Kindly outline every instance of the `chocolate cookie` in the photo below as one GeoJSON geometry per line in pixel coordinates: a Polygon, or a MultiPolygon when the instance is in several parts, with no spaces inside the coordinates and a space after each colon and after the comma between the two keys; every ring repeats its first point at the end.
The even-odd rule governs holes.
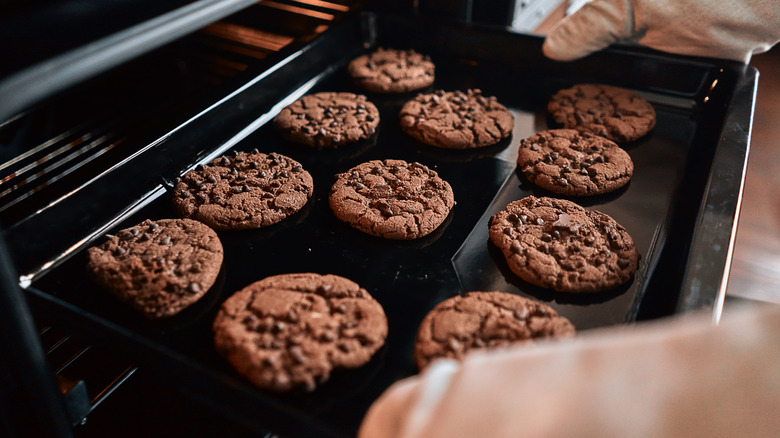
{"type": "Polygon", "coordinates": [[[215,346],[237,371],[259,387],[279,391],[298,388],[310,391],[328,379],[333,368],[352,368],[364,365],[384,343],[388,329],[386,317],[380,304],[364,289],[350,280],[339,276],[302,273],[272,276],[254,283],[237,292],[225,301],[213,324],[215,346]]]}
{"type": "Polygon", "coordinates": [[[146,220],[137,225],[120,231],[114,236],[108,234],[105,243],[88,249],[88,268],[94,275],[96,281],[149,318],[165,318],[176,314],[202,297],[215,282],[223,261],[223,249],[217,234],[209,227],[199,222],[187,219],[163,219],[158,221],[146,220]]]}
{"type": "Polygon", "coordinates": [[[287,140],[319,148],[335,148],[339,146],[368,138],[374,134],[379,122],[379,112],[375,105],[367,100],[365,96],[344,92],[322,92],[303,97],[283,109],[274,119],[274,125],[282,135],[287,140]]]}
{"type": "Polygon", "coordinates": [[[548,104],[548,109],[556,123],[565,128],[570,128],[593,133],[619,143],[636,140],[647,134],[656,124],[656,114],[652,105],[642,97],[629,90],[610,86],[594,84],[580,84],[570,88],[558,91],[551,99],[548,104]]]}
{"type": "Polygon", "coordinates": [[[296,161],[276,153],[264,154],[255,150],[249,153],[236,151],[233,156],[224,156],[214,160],[208,166],[200,166],[186,174],[177,181],[174,191],[174,203],[181,216],[198,220],[218,230],[231,230],[261,228],[276,223],[298,211],[304,206],[313,192],[313,181],[311,175],[296,161]]]}
{"type": "Polygon", "coordinates": [[[412,50],[400,50],[379,48],[371,53],[362,55],[351,61],[348,66],[348,74],[357,85],[369,91],[377,93],[403,93],[427,87],[433,83],[435,68],[429,57],[420,54],[412,50]]]}
{"type": "Polygon", "coordinates": [[[408,163],[403,160],[387,160],[382,161],[376,160],[363,163],[342,174],[336,175],[338,179],[331,189],[329,200],[330,206],[337,218],[368,234],[389,239],[405,240],[418,238],[433,232],[444,221],[455,204],[453,192],[449,184],[440,178],[436,172],[419,163],[408,163]]]}
{"type": "Polygon", "coordinates": [[[519,343],[536,341],[544,338],[551,339],[575,336],[575,328],[569,320],[561,316],[549,306],[535,300],[504,292],[491,292],[470,292],[463,296],[455,296],[436,305],[426,316],[420,326],[415,345],[415,362],[420,371],[435,359],[444,358],[461,359],[469,352],[476,349],[490,349],[503,347],[519,343]]]}
{"type": "Polygon", "coordinates": [[[633,174],[633,163],[629,155],[614,142],[590,133],[567,129],[542,131],[522,141],[519,148],[517,161],[519,170],[533,183],[543,188],[562,195],[581,196],[603,194],[617,189],[628,183],[633,174]]]}
{"type": "Polygon", "coordinates": [[[431,94],[422,94],[405,103],[400,112],[400,121],[403,131],[425,144],[448,149],[463,149],[483,147],[492,145],[509,136],[514,128],[514,117],[508,109],[496,101],[496,97],[483,97],[479,88],[463,91],[446,92],[439,90],[431,94]]]}
{"type": "Polygon", "coordinates": [[[610,216],[597,211],[590,211],[570,201],[550,198],[530,196],[511,203],[502,211],[494,215],[489,222],[489,238],[503,253],[511,270],[522,279],[532,284],[562,292],[595,292],[607,290],[627,282],[632,278],[638,266],[639,255],[628,232],[610,216]]]}

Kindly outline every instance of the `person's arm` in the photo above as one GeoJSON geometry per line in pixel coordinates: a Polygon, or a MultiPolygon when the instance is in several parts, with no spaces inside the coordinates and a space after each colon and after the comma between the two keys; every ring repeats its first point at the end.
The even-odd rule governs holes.
{"type": "Polygon", "coordinates": [[[722,325],[712,326],[710,316],[647,323],[633,328],[614,328],[585,332],[576,340],[529,346],[523,345],[501,351],[472,354],[461,363],[445,360],[436,362],[420,375],[398,382],[382,395],[369,410],[360,429],[359,438],[558,437],[780,437],[780,306],[762,309],[750,309],[725,316],[722,325]]]}
{"type": "Polygon", "coordinates": [[[635,43],[672,53],[730,59],[748,63],[752,54],[766,51],[780,40],[780,3],[776,0],[746,0],[725,2],[721,0],[593,0],[559,23],[547,36],[543,46],[544,53],[550,58],[561,61],[568,61],[580,58],[606,47],[613,43],[635,43]]]}

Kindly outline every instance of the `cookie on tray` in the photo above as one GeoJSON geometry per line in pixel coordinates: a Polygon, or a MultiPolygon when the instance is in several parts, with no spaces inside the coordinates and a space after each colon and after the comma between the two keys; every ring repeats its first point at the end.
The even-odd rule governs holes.
{"type": "Polygon", "coordinates": [[[209,227],[199,222],[187,219],[162,219],[157,221],[146,220],[135,226],[121,230],[115,236],[108,235],[106,242],[88,249],[88,267],[97,282],[149,318],[156,319],[173,316],[201,298],[215,283],[223,261],[223,247],[216,233],[209,227]]]}
{"type": "Polygon", "coordinates": [[[598,292],[611,289],[627,282],[632,278],[638,267],[639,254],[631,237],[623,226],[604,213],[588,210],[570,201],[551,198],[530,196],[511,203],[489,220],[489,238],[502,252],[512,272],[528,283],[562,292],[598,292]]]}
{"type": "Polygon", "coordinates": [[[367,139],[375,133],[379,122],[379,111],[373,103],[367,100],[366,96],[345,92],[322,92],[302,97],[283,109],[274,119],[274,125],[285,139],[317,148],[336,148],[342,145],[367,139]]]}
{"type": "Polygon", "coordinates": [[[403,131],[423,143],[437,147],[451,149],[465,149],[486,147],[497,143],[511,134],[514,126],[514,115],[494,97],[484,97],[479,89],[470,89],[464,92],[460,91],[445,92],[441,90],[428,94],[421,94],[404,104],[400,112],[400,123],[403,131]]]}
{"type": "Polygon", "coordinates": [[[274,224],[299,211],[313,194],[313,178],[297,161],[276,153],[264,154],[255,150],[251,152],[238,152],[214,160],[206,166],[199,166],[178,179],[174,189],[174,203],[180,215],[203,222],[216,230],[233,230],[261,228],[274,224]]]}
{"type": "Polygon", "coordinates": [[[569,128],[593,133],[619,143],[634,141],[644,136],[656,125],[656,114],[654,108],[649,102],[637,94],[629,90],[611,86],[595,84],[579,84],[567,89],[558,90],[548,103],[548,111],[552,116],[555,122],[564,128],[569,128]]]}
{"type": "Polygon", "coordinates": [[[378,93],[404,93],[420,89],[431,85],[435,78],[435,67],[429,57],[418,53],[413,50],[402,50],[379,48],[376,51],[359,56],[350,62],[347,71],[355,84],[371,92],[378,93]]]}
{"type": "Polygon", "coordinates": [[[337,176],[338,180],[332,187],[329,198],[329,204],[337,218],[355,228],[368,234],[388,239],[403,240],[415,239],[429,234],[442,224],[455,204],[453,191],[450,185],[438,176],[436,172],[419,163],[408,163],[402,160],[387,159],[365,162],[337,176]]]}
{"type": "Polygon", "coordinates": [[[630,156],[614,142],[593,134],[569,129],[554,129],[540,132],[521,141],[518,151],[518,168],[527,179],[538,186],[558,194],[570,196],[587,196],[608,193],[626,185],[632,177],[634,167],[630,156]]]}
{"type": "Polygon", "coordinates": [[[228,360],[237,372],[259,387],[277,391],[300,389],[311,391],[328,379],[333,369],[359,367],[367,363],[378,349],[384,345],[388,330],[387,319],[381,306],[367,291],[351,280],[339,276],[308,273],[274,275],[251,284],[233,295],[225,301],[213,324],[215,346],[219,353],[228,360]]]}
{"type": "Polygon", "coordinates": [[[505,292],[492,291],[490,292],[470,292],[463,296],[455,296],[436,305],[423,319],[417,334],[414,357],[417,367],[421,370],[434,360],[441,358],[462,359],[468,352],[479,349],[491,349],[504,347],[514,344],[537,341],[543,339],[555,339],[575,336],[576,331],[572,323],[566,318],[561,316],[551,307],[541,302],[505,292]]]}

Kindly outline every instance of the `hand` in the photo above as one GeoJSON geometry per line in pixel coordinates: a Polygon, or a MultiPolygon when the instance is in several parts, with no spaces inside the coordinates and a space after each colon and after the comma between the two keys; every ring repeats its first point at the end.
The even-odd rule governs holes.
{"type": "Polygon", "coordinates": [[[543,46],[544,55],[559,61],[568,61],[580,58],[606,47],[613,43],[636,43],[667,52],[688,55],[714,57],[749,62],[751,54],[765,52],[780,40],[780,8],[775,0],[746,0],[726,3],[721,0],[592,0],[575,13],[561,21],[547,36],[543,46]]]}
{"type": "Polygon", "coordinates": [[[634,328],[613,328],[584,332],[574,341],[559,341],[482,353],[471,353],[462,363],[446,360],[436,361],[420,375],[400,381],[387,390],[368,411],[360,430],[360,438],[536,437],[685,437],[780,436],[780,417],[776,413],[780,396],[780,306],[763,309],[750,309],[725,315],[721,326],[713,327],[709,316],[641,324],[634,328]]]}

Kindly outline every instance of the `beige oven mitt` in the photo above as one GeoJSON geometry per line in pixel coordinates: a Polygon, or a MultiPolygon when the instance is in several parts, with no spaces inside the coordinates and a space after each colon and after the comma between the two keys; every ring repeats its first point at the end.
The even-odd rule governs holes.
{"type": "Polygon", "coordinates": [[[746,0],[734,1],[712,0],[593,0],[559,23],[544,40],[543,51],[549,57],[562,62],[577,59],[616,43],[636,43],[656,49],[672,53],[730,59],[748,63],[752,54],[764,52],[780,40],[780,2],[776,0],[746,0]]]}
{"type": "Polygon", "coordinates": [[[359,438],[585,437],[707,437],[780,437],[780,307],[752,308],[728,313],[720,325],[714,327],[708,315],[638,324],[634,327],[610,328],[585,331],[573,340],[519,346],[499,351],[473,353],[460,363],[439,359],[421,374],[395,383],[371,406],[360,429],[359,438]]]}

